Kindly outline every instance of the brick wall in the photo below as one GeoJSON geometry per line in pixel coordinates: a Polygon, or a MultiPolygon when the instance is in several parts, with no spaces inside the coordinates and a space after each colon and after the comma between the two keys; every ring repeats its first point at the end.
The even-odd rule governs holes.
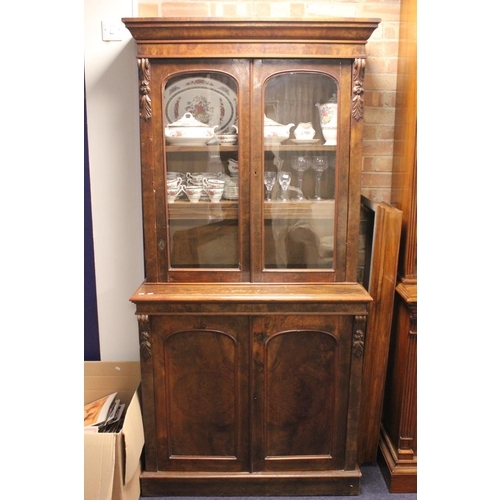
{"type": "Polygon", "coordinates": [[[349,0],[297,1],[293,2],[281,0],[260,1],[172,0],[138,0],[138,17],[224,17],[265,18],[274,17],[281,18],[340,17],[381,18],[382,22],[370,38],[367,47],[368,58],[365,79],[365,130],[363,152],[362,194],[376,201],[390,202],[394,125],[400,0],[349,0]]]}

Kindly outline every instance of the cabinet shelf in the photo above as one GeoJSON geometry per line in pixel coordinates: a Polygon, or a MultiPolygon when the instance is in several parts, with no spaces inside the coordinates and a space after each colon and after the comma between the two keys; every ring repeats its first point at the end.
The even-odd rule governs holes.
{"type": "Polygon", "coordinates": [[[195,203],[185,200],[178,200],[173,203],[168,203],[169,216],[171,220],[200,220],[215,218],[228,220],[229,219],[238,219],[238,201],[227,201],[223,200],[219,202],[202,201],[195,203]]]}
{"type": "Polygon", "coordinates": [[[334,212],[334,200],[313,200],[295,201],[278,201],[264,202],[264,219],[302,219],[306,220],[325,219],[331,219],[334,212]]]}
{"type": "MultiPolygon", "coordinates": [[[[305,200],[300,202],[290,201],[276,201],[264,202],[264,219],[302,219],[306,220],[323,219],[331,219],[334,209],[335,200],[305,200]]],[[[168,203],[169,216],[171,220],[200,220],[213,218],[217,218],[226,220],[238,218],[238,201],[223,200],[219,202],[201,201],[197,203],[182,200],[178,200],[173,203],[168,203]]]]}
{"type": "Polygon", "coordinates": [[[336,151],[337,146],[327,146],[319,144],[308,145],[288,144],[278,144],[274,145],[264,145],[264,151],[271,151],[306,151],[329,152],[336,151]]]}
{"type": "MultiPolygon", "coordinates": [[[[238,145],[214,145],[186,146],[166,145],[166,151],[171,153],[176,152],[188,153],[193,152],[238,152],[238,145]]],[[[285,144],[277,144],[273,145],[264,145],[264,151],[306,151],[329,152],[336,151],[337,146],[327,146],[319,144],[309,145],[285,144]]]]}
{"type": "Polygon", "coordinates": [[[181,152],[185,153],[194,152],[220,152],[218,151],[237,152],[238,150],[238,145],[205,145],[193,146],[171,145],[166,145],[166,152],[181,152]]]}

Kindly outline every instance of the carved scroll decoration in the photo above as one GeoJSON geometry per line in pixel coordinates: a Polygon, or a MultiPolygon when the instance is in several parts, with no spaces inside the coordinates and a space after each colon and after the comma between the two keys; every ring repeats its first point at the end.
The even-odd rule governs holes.
{"type": "Polygon", "coordinates": [[[151,358],[152,354],[152,351],[150,339],[150,330],[149,319],[148,315],[140,315],[137,317],[139,325],[139,335],[140,353],[141,357],[145,360],[151,358]]]}
{"type": "Polygon", "coordinates": [[[353,355],[358,358],[362,357],[364,353],[364,341],[365,333],[366,317],[362,316],[356,316],[355,320],[356,324],[353,339],[353,355]]]}
{"type": "Polygon", "coordinates": [[[363,83],[364,85],[365,67],[366,63],[365,59],[355,59],[353,67],[353,87],[352,94],[353,92],[352,105],[352,117],[357,121],[363,118],[364,112],[364,97],[363,99],[364,92],[363,83]]]}
{"type": "Polygon", "coordinates": [[[144,58],[138,60],[139,75],[140,83],[140,116],[143,120],[148,121],[152,118],[152,110],[150,94],[150,83],[151,79],[150,72],[150,64],[148,59],[144,58]]]}

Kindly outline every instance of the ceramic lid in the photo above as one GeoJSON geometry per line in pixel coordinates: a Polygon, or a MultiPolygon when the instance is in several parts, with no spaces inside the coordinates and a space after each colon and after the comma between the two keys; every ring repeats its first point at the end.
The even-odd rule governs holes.
{"type": "Polygon", "coordinates": [[[283,127],[285,126],[276,122],[271,119],[269,119],[265,114],[264,116],[264,126],[278,126],[283,127]]]}
{"type": "Polygon", "coordinates": [[[184,127],[196,127],[211,128],[210,126],[199,121],[194,117],[191,113],[187,112],[178,120],[167,126],[184,127]]]}

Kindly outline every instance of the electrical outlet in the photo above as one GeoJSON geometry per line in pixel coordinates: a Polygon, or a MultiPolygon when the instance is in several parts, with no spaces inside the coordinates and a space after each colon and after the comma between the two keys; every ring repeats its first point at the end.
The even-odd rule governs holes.
{"type": "Polygon", "coordinates": [[[102,35],[102,41],[119,41],[123,40],[124,31],[125,27],[121,21],[117,20],[116,21],[112,20],[101,21],[102,35]]]}

